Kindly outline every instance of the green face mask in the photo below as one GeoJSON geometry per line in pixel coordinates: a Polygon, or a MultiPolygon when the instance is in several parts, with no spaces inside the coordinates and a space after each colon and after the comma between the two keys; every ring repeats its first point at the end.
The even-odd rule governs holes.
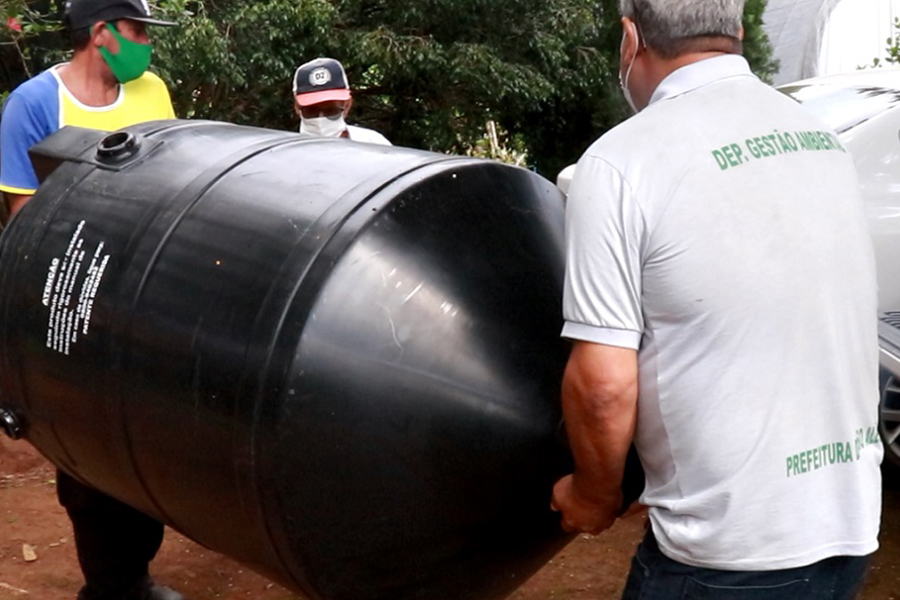
{"type": "Polygon", "coordinates": [[[100,47],[100,52],[116,78],[121,84],[138,78],[146,71],[151,62],[152,46],[148,44],[142,44],[131,41],[123,37],[111,23],[106,23],[106,27],[112,32],[119,44],[119,51],[116,55],[111,53],[104,47],[100,47]]]}

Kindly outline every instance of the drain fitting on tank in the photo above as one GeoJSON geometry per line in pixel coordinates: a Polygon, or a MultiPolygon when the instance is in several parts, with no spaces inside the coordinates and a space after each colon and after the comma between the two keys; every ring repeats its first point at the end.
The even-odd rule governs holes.
{"type": "Polygon", "coordinates": [[[14,440],[22,438],[23,430],[20,420],[10,411],[0,407],[0,429],[9,437],[14,440]]]}

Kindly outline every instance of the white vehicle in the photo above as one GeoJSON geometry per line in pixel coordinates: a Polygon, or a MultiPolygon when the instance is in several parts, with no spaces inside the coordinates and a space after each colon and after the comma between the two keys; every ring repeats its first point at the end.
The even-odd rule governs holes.
{"type": "Polygon", "coordinates": [[[900,465],[900,266],[897,261],[900,256],[900,69],[876,69],[843,75],[810,79],[780,86],[780,90],[794,98],[814,113],[838,134],[843,145],[853,155],[858,171],[869,227],[875,247],[879,290],[879,331],[881,374],[880,430],[885,446],[887,459],[900,465]]]}

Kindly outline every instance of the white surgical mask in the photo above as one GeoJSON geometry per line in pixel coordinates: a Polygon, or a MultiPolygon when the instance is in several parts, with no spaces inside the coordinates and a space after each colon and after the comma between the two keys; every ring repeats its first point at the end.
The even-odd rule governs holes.
{"type": "MultiPolygon", "coordinates": [[[[638,113],[639,111],[636,105],[628,85],[630,77],[636,58],[638,50],[638,35],[634,35],[635,47],[632,59],[628,66],[624,75],[624,77],[620,68],[619,75],[619,83],[626,101],[634,113],[638,113]]],[[[626,35],[623,31],[623,37],[621,47],[621,51],[624,52],[624,44],[626,39],[626,35]]]]}
{"type": "Polygon", "coordinates": [[[324,116],[310,118],[301,118],[300,130],[300,134],[318,137],[339,137],[346,131],[347,125],[342,115],[334,119],[324,116]]]}

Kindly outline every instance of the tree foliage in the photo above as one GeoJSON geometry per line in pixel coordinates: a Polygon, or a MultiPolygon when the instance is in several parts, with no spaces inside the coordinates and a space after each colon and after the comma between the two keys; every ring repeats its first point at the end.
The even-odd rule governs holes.
{"type": "Polygon", "coordinates": [[[57,0],[0,0],[0,102],[4,101],[10,90],[26,79],[38,73],[48,66],[63,60],[66,55],[63,37],[59,33],[60,27],[57,0]]]}
{"type": "MultiPolygon", "coordinates": [[[[178,116],[222,120],[278,129],[296,129],[290,87],[295,66],[317,56],[332,56],[343,61],[354,89],[354,120],[385,133],[394,143],[455,153],[471,152],[485,137],[486,122],[504,133],[507,145],[527,153],[530,165],[552,178],[561,167],[575,160],[593,139],[629,115],[618,85],[618,53],[621,37],[617,0],[274,0],[158,0],[157,14],[182,23],[177,29],[153,29],[155,48],[154,67],[170,85],[178,116]]],[[[11,86],[60,59],[61,44],[52,30],[51,17],[58,9],[57,0],[0,0],[0,18],[13,18],[34,29],[18,32],[0,24],[0,84],[11,86]]],[[[767,79],[776,71],[761,24],[765,0],[748,0],[745,19],[747,57],[758,74],[767,79]]]]}

